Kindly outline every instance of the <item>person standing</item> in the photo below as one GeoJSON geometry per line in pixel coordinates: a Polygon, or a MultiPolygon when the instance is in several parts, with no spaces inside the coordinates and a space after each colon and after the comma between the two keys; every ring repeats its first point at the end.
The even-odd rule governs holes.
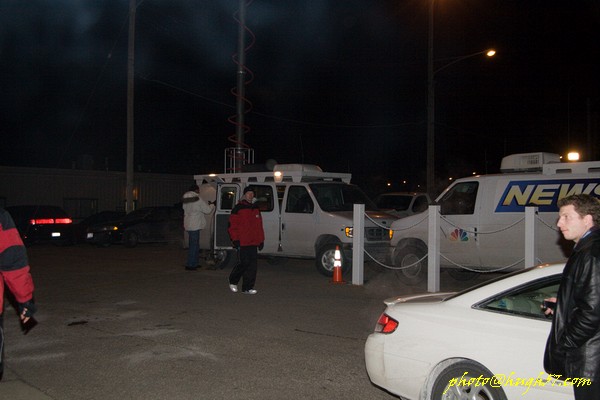
{"type": "Polygon", "coordinates": [[[210,201],[208,203],[201,198],[199,194],[199,186],[194,184],[189,189],[183,196],[182,205],[184,212],[184,228],[188,235],[188,254],[187,261],[185,265],[185,269],[191,271],[196,271],[199,263],[200,244],[199,246],[200,231],[206,227],[206,221],[205,214],[209,214],[213,211],[213,207],[210,201]]]}
{"type": "Polygon", "coordinates": [[[24,326],[31,318],[36,310],[33,299],[34,284],[31,274],[25,247],[10,214],[2,208],[0,208],[0,380],[2,379],[4,362],[4,344],[3,313],[4,285],[12,292],[17,304],[21,322],[24,326]]]}
{"type": "Polygon", "coordinates": [[[581,194],[569,196],[559,200],[559,219],[557,225],[565,239],[575,241],[575,246],[565,266],[556,298],[547,300],[556,301],[554,311],[546,310],[547,314],[553,313],[552,323],[544,355],[544,368],[549,374],[558,375],[561,380],[577,378],[589,379],[591,384],[573,384],[575,399],[580,400],[600,399],[600,200],[590,195],[581,194]]]}
{"type": "Polygon", "coordinates": [[[254,190],[251,186],[247,186],[243,192],[243,197],[233,209],[229,219],[229,226],[228,231],[234,247],[238,250],[239,258],[239,262],[233,269],[229,277],[229,287],[232,292],[237,292],[240,279],[243,279],[242,288],[242,293],[247,294],[256,294],[258,290],[254,289],[257,272],[257,265],[258,251],[263,249],[264,241],[264,233],[261,214],[259,208],[253,203],[254,197],[254,190]]]}

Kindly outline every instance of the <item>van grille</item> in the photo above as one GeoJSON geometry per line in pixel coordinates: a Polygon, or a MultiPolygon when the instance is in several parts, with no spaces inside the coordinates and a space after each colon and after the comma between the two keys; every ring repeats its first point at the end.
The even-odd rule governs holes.
{"type": "Polygon", "coordinates": [[[365,239],[368,241],[388,241],[390,240],[388,231],[390,230],[378,227],[368,227],[366,228],[365,229],[365,239]]]}

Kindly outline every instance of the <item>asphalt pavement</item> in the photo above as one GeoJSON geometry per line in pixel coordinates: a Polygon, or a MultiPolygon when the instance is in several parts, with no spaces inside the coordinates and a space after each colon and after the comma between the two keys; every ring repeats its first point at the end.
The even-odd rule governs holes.
{"type": "MultiPolygon", "coordinates": [[[[335,284],[317,272],[312,260],[288,260],[276,264],[260,259],[255,296],[229,292],[227,270],[184,271],[185,250],[173,245],[141,245],[132,249],[116,246],[105,248],[79,245],[66,247],[33,246],[28,249],[36,291],[38,325],[26,335],[22,334],[14,310],[8,305],[5,310],[5,374],[0,386],[0,399],[14,400],[151,399],[391,399],[395,397],[371,384],[364,366],[364,344],[384,306],[382,300],[395,295],[424,291],[426,286],[408,287],[398,282],[391,271],[367,264],[365,268],[365,285],[335,284]]],[[[442,291],[466,287],[477,281],[459,282],[442,273],[442,291]]]]}

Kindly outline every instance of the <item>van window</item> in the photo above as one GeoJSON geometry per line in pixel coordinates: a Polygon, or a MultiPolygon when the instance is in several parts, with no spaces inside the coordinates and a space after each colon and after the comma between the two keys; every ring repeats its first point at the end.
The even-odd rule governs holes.
{"type": "Polygon", "coordinates": [[[274,205],[273,188],[270,186],[252,185],[254,189],[255,197],[255,205],[259,208],[261,212],[273,211],[274,205]]]}
{"type": "Polygon", "coordinates": [[[461,182],[452,187],[443,197],[439,202],[442,215],[467,215],[475,213],[474,212],[479,182],[461,182]]]}
{"type": "Polygon", "coordinates": [[[293,213],[312,213],[314,210],[314,204],[306,188],[302,186],[290,186],[288,190],[288,195],[286,205],[286,212],[293,213]]]}
{"type": "Polygon", "coordinates": [[[220,210],[232,210],[235,204],[236,200],[236,193],[238,189],[237,186],[221,186],[220,203],[220,210]]]}
{"type": "Polygon", "coordinates": [[[326,212],[343,211],[352,211],[355,204],[365,204],[365,210],[377,210],[375,204],[355,185],[340,183],[313,183],[308,185],[322,210],[326,212]]]}

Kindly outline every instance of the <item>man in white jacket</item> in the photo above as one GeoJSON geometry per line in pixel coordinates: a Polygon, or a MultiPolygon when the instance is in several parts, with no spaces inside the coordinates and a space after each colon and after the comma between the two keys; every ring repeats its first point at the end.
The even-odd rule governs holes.
{"type": "Polygon", "coordinates": [[[204,214],[210,214],[214,208],[211,202],[205,202],[199,195],[199,185],[192,185],[187,193],[185,193],[182,200],[184,213],[184,228],[187,232],[189,241],[188,256],[185,266],[185,270],[194,271],[197,269],[199,262],[199,256],[200,248],[199,244],[200,230],[206,226],[206,219],[204,214]]]}

